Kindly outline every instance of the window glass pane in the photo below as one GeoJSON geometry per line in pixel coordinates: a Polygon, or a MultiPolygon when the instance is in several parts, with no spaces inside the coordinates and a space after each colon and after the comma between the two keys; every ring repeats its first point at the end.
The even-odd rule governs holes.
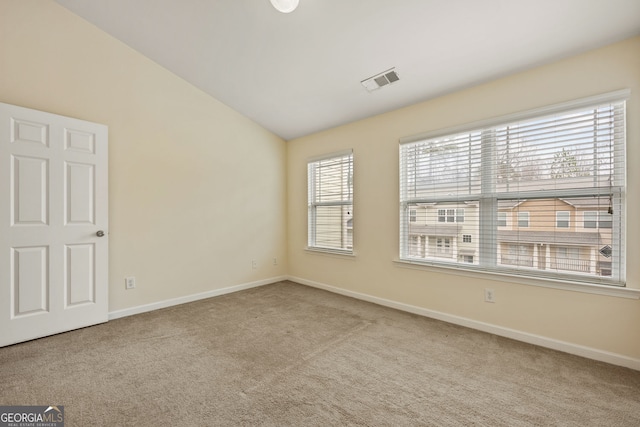
{"type": "Polygon", "coordinates": [[[323,160],[314,163],[313,172],[314,175],[313,180],[315,183],[315,196],[314,201],[319,203],[351,200],[352,194],[351,178],[352,156],[343,156],[339,157],[323,160]]]}
{"type": "Polygon", "coordinates": [[[597,212],[586,210],[608,202],[608,198],[584,197],[574,198],[552,198],[510,201],[504,201],[503,206],[518,204],[518,208],[524,209],[528,212],[518,212],[518,218],[529,214],[527,231],[498,229],[497,234],[498,251],[502,254],[499,260],[500,264],[534,268],[540,271],[564,273],[577,273],[601,276],[598,266],[600,261],[610,261],[598,252],[603,248],[612,244],[611,230],[595,230],[597,212]],[[564,218],[568,221],[572,212],[582,212],[586,223],[594,224],[593,230],[587,227],[558,227],[564,218]]]}
{"type": "Polygon", "coordinates": [[[406,171],[406,182],[408,196],[412,198],[443,196],[454,193],[474,194],[480,192],[480,178],[481,132],[453,136],[441,139],[413,144],[405,147],[404,160],[406,171]]]}
{"type": "Polygon", "coordinates": [[[318,206],[316,209],[316,227],[315,246],[325,248],[340,248],[347,249],[352,247],[352,235],[349,233],[352,216],[352,206],[318,206]]]}
{"type": "Polygon", "coordinates": [[[476,261],[479,249],[476,241],[471,236],[479,233],[479,203],[475,201],[470,201],[463,204],[453,204],[448,207],[441,207],[431,204],[427,204],[419,209],[420,222],[407,222],[408,250],[408,257],[427,260],[432,259],[447,262],[463,262],[467,263],[476,261]],[[464,210],[464,222],[456,222],[455,217],[464,210]],[[457,207],[456,205],[466,206],[463,208],[457,207]],[[445,220],[452,217],[452,221],[445,220]],[[467,255],[467,261],[463,261],[467,255]]]}
{"type": "Polygon", "coordinates": [[[552,188],[558,189],[600,187],[608,185],[610,175],[615,179],[621,178],[614,171],[615,147],[611,142],[617,129],[613,124],[617,113],[613,104],[514,123],[496,129],[496,192],[523,191],[534,191],[552,188]]]}

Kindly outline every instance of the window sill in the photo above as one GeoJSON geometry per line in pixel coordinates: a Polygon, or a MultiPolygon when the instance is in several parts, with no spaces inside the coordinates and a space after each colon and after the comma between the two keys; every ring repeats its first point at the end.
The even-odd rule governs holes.
{"type": "Polygon", "coordinates": [[[413,261],[398,259],[392,260],[397,267],[422,270],[426,270],[463,276],[484,279],[489,279],[506,282],[535,286],[564,290],[609,296],[631,299],[640,299],[640,289],[632,289],[624,287],[620,287],[582,283],[563,280],[556,280],[545,278],[538,278],[513,275],[494,272],[478,271],[456,267],[430,265],[413,261]]]}
{"type": "Polygon", "coordinates": [[[311,247],[305,247],[305,251],[311,253],[323,255],[327,255],[341,257],[351,258],[355,258],[356,254],[352,251],[325,248],[311,247]]]}

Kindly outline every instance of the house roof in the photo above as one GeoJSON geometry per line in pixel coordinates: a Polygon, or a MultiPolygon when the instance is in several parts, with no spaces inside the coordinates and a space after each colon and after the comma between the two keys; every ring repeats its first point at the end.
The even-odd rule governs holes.
{"type": "Polygon", "coordinates": [[[422,235],[440,237],[450,237],[457,236],[460,232],[462,228],[461,226],[457,225],[437,224],[439,225],[417,225],[409,224],[409,235],[422,235]]]}
{"type": "Polygon", "coordinates": [[[520,204],[526,200],[499,200],[498,203],[498,209],[501,210],[508,209],[512,209],[519,205],[520,204]]]}
{"type": "Polygon", "coordinates": [[[600,233],[594,232],[559,232],[537,231],[499,230],[497,238],[499,242],[530,243],[553,244],[560,243],[564,246],[591,246],[602,245],[603,243],[600,233]]]}
{"type": "Polygon", "coordinates": [[[464,248],[458,250],[458,255],[475,255],[476,251],[477,250],[473,249],[464,248]]]}
{"type": "MultiPolygon", "coordinates": [[[[600,210],[607,210],[609,203],[609,197],[582,197],[580,198],[559,198],[557,199],[569,205],[579,209],[586,209],[590,208],[600,210]]],[[[521,200],[498,200],[498,209],[501,210],[513,209],[523,203],[529,201],[526,199],[521,200]]]]}
{"type": "Polygon", "coordinates": [[[607,210],[609,203],[609,197],[587,197],[583,198],[559,199],[577,208],[592,208],[600,210],[607,210]]]}

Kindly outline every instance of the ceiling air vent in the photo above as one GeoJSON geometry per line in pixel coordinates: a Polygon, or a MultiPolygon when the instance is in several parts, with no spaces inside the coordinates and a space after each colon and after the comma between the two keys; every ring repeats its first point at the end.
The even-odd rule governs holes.
{"type": "Polygon", "coordinates": [[[394,67],[390,69],[361,81],[361,84],[370,92],[399,81],[399,77],[394,67]]]}

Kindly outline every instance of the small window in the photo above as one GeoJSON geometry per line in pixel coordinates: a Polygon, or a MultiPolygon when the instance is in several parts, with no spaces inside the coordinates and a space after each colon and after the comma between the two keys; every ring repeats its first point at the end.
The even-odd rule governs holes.
{"type": "Polygon", "coordinates": [[[605,211],[585,211],[583,214],[583,227],[586,228],[596,229],[597,228],[612,228],[612,215],[605,211]]]}
{"type": "Polygon", "coordinates": [[[409,221],[412,222],[416,222],[417,216],[417,210],[415,209],[410,209],[409,212],[409,221]]]}
{"type": "Polygon", "coordinates": [[[507,213],[505,212],[498,212],[497,219],[497,226],[500,227],[506,227],[507,225],[507,213]]]}
{"type": "Polygon", "coordinates": [[[438,222],[445,222],[446,220],[446,210],[444,209],[438,209],[438,222]]]}
{"type": "Polygon", "coordinates": [[[466,243],[472,243],[472,236],[468,234],[464,234],[463,237],[463,242],[466,243]]]}
{"type": "Polygon", "coordinates": [[[570,218],[570,212],[566,211],[556,211],[556,227],[559,228],[569,228],[570,218]]]}
{"type": "Polygon", "coordinates": [[[518,227],[524,228],[529,227],[529,212],[518,212],[518,227]]]}
{"type": "Polygon", "coordinates": [[[460,208],[456,209],[456,222],[461,223],[465,222],[464,221],[465,209],[463,208],[460,208]]]}

